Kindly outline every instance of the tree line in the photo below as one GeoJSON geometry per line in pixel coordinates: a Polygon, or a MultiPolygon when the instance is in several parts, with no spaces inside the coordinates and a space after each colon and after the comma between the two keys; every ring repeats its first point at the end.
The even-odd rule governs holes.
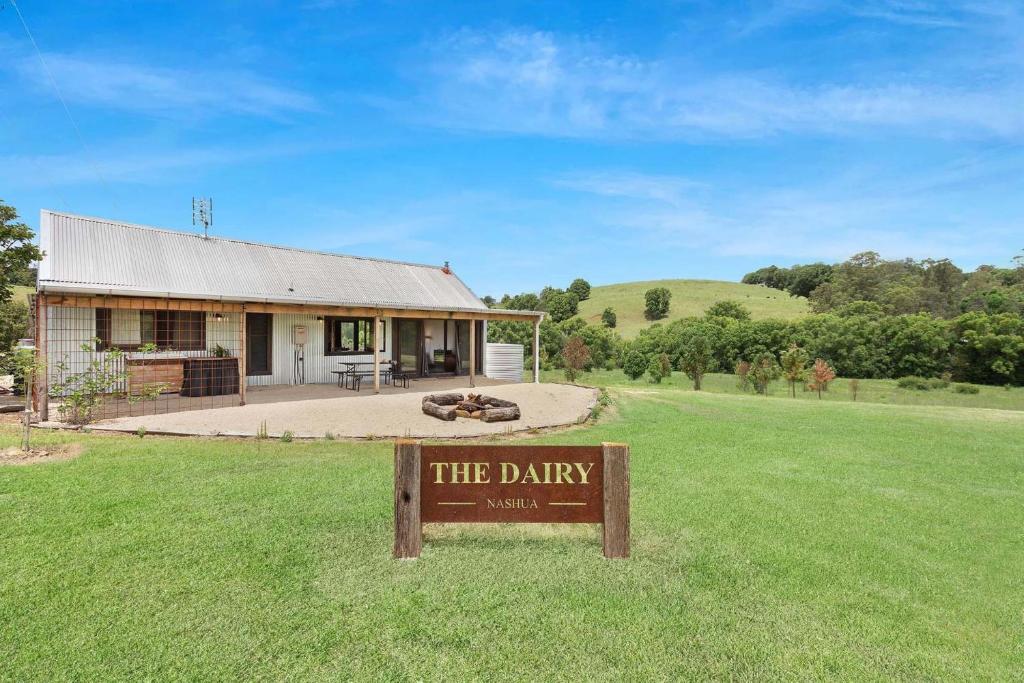
{"type": "Polygon", "coordinates": [[[812,309],[819,313],[834,311],[858,301],[877,303],[885,313],[892,315],[928,313],[940,318],[949,319],[971,312],[1024,314],[1024,255],[1015,257],[1017,267],[980,266],[972,272],[966,273],[948,259],[900,260],[884,260],[875,252],[866,250],[839,264],[814,263],[782,268],[772,265],[746,274],[741,281],[748,284],[759,284],[808,298],[812,309]]]}

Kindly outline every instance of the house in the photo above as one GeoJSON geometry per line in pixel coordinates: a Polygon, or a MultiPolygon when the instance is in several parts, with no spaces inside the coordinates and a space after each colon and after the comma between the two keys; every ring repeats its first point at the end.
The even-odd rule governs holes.
{"type": "MultiPolygon", "coordinates": [[[[129,396],[154,392],[179,404],[174,409],[245,404],[247,386],[338,382],[357,375],[377,392],[393,371],[408,376],[465,375],[472,387],[485,361],[488,320],[507,320],[533,323],[535,340],[543,313],[490,309],[447,267],[342,255],[214,237],[44,210],[40,222],[40,246],[46,254],[39,267],[36,313],[37,347],[48,368],[38,381],[37,396],[53,395],[50,389],[72,376],[110,365],[111,393],[129,396]]],[[[48,400],[36,403],[43,419],[48,419],[48,400]]],[[[539,367],[534,343],[534,380],[539,367]]]]}

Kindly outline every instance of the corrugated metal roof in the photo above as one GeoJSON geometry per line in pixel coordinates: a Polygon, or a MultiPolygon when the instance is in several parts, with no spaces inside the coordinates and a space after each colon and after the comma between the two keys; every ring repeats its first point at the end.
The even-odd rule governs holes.
{"type": "Polygon", "coordinates": [[[326,253],[199,235],[44,210],[41,214],[40,242],[46,254],[39,267],[40,290],[252,301],[462,311],[488,310],[486,305],[456,276],[445,272],[439,267],[326,253]]]}

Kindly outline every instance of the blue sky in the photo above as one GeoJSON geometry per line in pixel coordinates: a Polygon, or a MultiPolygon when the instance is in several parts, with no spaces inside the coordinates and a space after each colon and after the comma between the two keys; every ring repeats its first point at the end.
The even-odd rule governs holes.
{"type": "Polygon", "coordinates": [[[191,196],[215,197],[214,234],[340,252],[434,263],[446,260],[480,294],[529,290],[583,276],[595,284],[672,277],[735,279],[760,265],[841,259],[870,248],[888,257],[950,257],[966,268],[989,262],[1007,266],[1024,245],[1024,3],[998,0],[785,0],[777,2],[483,3],[333,1],[259,2],[52,2],[16,0],[82,136],[78,137],[9,0],[0,11],[0,196],[34,225],[42,207],[191,231],[191,196]]]}

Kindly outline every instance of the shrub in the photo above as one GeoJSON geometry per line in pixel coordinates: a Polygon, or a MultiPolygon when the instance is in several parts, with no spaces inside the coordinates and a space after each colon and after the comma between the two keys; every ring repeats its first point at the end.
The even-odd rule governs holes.
{"type": "Polygon", "coordinates": [[[712,304],[707,310],[705,314],[708,317],[721,317],[744,321],[750,320],[751,315],[749,310],[739,302],[728,300],[723,300],[712,304]]]}
{"type": "Polygon", "coordinates": [[[624,373],[631,379],[635,380],[642,376],[646,371],[647,367],[647,362],[644,355],[640,351],[635,349],[631,349],[626,352],[623,357],[622,365],[624,373]]]}
{"type": "Polygon", "coordinates": [[[564,367],[564,371],[567,381],[575,383],[578,373],[589,364],[591,359],[589,350],[583,340],[579,335],[573,335],[568,338],[563,347],[561,354],[564,367]]]}
{"type": "Polygon", "coordinates": [[[661,354],[657,356],[652,356],[648,364],[647,370],[651,383],[660,383],[662,379],[668,376],[671,372],[671,367],[666,354],[661,354]]]}
{"type": "Polygon", "coordinates": [[[617,324],[617,317],[613,308],[609,307],[602,312],[601,319],[604,325],[609,328],[615,328],[617,324]]]}
{"type": "Polygon", "coordinates": [[[981,391],[979,387],[971,384],[957,384],[953,386],[953,392],[961,394],[977,394],[981,391]]]}
{"type": "Polygon", "coordinates": [[[139,426],[136,431],[136,435],[141,439],[145,437],[147,432],[145,426],[139,426]]]}
{"type": "Polygon", "coordinates": [[[578,301],[583,301],[589,298],[591,291],[591,286],[589,282],[581,278],[577,278],[572,282],[568,288],[568,291],[574,293],[578,297],[578,301]]]}
{"type": "Polygon", "coordinates": [[[650,320],[658,320],[667,316],[670,306],[671,293],[667,288],[661,287],[649,289],[645,293],[645,316],[650,320]]]}
{"type": "Polygon", "coordinates": [[[292,442],[293,438],[293,434],[290,430],[286,430],[281,434],[280,441],[284,443],[288,443],[292,442]]]}
{"type": "Polygon", "coordinates": [[[928,379],[915,376],[907,376],[900,378],[897,382],[897,386],[904,389],[923,391],[928,391],[933,388],[928,379]]]}

